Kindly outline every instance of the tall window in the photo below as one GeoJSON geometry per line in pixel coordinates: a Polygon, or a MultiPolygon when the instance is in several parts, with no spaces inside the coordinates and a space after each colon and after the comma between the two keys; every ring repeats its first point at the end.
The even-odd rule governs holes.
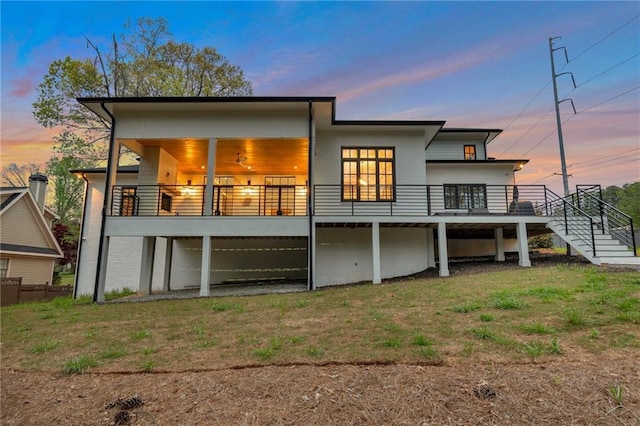
{"type": "Polygon", "coordinates": [[[346,201],[391,201],[395,200],[394,181],[394,148],[342,148],[342,199],[346,201]]]}
{"type": "Polygon", "coordinates": [[[8,258],[0,258],[0,278],[4,278],[8,276],[9,260],[8,258]]]}
{"type": "Polygon", "coordinates": [[[459,209],[482,208],[487,208],[486,193],[486,185],[476,184],[465,185],[444,185],[444,193],[445,209],[459,209]]]}
{"type": "Polygon", "coordinates": [[[136,187],[122,187],[122,198],[120,208],[120,216],[138,216],[138,198],[136,192],[136,187]]]}
{"type": "Polygon", "coordinates": [[[476,160],[476,149],[475,145],[464,145],[464,159],[467,160],[476,160]]]}

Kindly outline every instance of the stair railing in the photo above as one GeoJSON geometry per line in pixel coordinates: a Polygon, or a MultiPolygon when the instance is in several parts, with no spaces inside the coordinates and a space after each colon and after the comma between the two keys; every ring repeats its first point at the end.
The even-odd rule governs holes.
{"type": "Polygon", "coordinates": [[[623,244],[631,248],[634,254],[637,255],[635,250],[636,242],[633,221],[631,217],[613,206],[607,203],[600,198],[593,195],[592,191],[577,188],[576,197],[579,202],[580,208],[599,220],[596,224],[597,228],[604,234],[608,234],[619,241],[623,244]]]}
{"type": "Polygon", "coordinates": [[[580,208],[573,203],[571,197],[564,198],[545,187],[545,197],[547,201],[546,210],[548,216],[554,217],[561,221],[562,225],[564,225],[565,235],[575,237],[592,252],[595,258],[597,255],[596,250],[594,224],[593,218],[580,208]]]}

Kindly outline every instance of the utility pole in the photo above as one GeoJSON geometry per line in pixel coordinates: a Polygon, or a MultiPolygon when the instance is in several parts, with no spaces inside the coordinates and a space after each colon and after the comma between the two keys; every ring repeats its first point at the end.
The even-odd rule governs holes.
{"type": "MultiPolygon", "coordinates": [[[[553,40],[561,38],[562,37],[549,37],[549,46],[551,65],[552,76],[555,106],[557,125],[557,130],[558,134],[562,176],[563,180],[564,192],[565,197],[570,194],[564,147],[562,130],[562,126],[559,107],[560,103],[570,99],[564,99],[559,102],[558,98],[556,78],[561,75],[566,74],[571,74],[573,82],[574,88],[576,88],[575,81],[571,72],[556,74],[553,53],[557,50],[564,50],[566,62],[569,62],[565,47],[553,48],[553,40]]],[[[573,106],[573,101],[571,99],[571,101],[573,106]]],[[[574,107],[574,114],[575,112],[575,105],[574,107]]]]}

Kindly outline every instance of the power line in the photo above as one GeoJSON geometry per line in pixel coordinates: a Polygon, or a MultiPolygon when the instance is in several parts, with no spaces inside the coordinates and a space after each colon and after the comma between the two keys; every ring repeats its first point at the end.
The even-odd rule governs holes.
{"type": "MultiPolygon", "coordinates": [[[[603,166],[592,168],[588,171],[598,170],[599,169],[611,167],[632,162],[636,162],[639,160],[635,159],[630,159],[632,160],[628,160],[613,164],[603,166]]],[[[576,172],[579,173],[585,173],[586,171],[584,172],[576,172]]]]}
{"type": "Polygon", "coordinates": [[[591,106],[583,109],[577,112],[576,114],[581,114],[579,113],[585,112],[591,109],[610,101],[625,95],[635,90],[639,90],[640,86],[636,86],[636,87],[614,96],[594,105],[591,106]]]}
{"type": "MultiPolygon", "coordinates": [[[[638,53],[633,56],[621,62],[606,70],[587,80],[581,84],[580,84],[576,87],[581,87],[585,85],[595,79],[607,73],[629,61],[639,56],[640,56],[640,53],[638,53]]],[[[574,88],[572,91],[575,90],[574,88]]]]}
{"type": "Polygon", "coordinates": [[[603,41],[623,28],[628,25],[632,22],[640,17],[640,15],[637,15],[619,27],[602,38],[589,47],[578,54],[566,64],[575,60],[582,55],[596,46],[603,41]]]}
{"type": "MultiPolygon", "coordinates": [[[[616,99],[629,93],[640,88],[640,86],[636,86],[636,87],[614,96],[596,104],[578,111],[573,115],[566,119],[562,124],[566,124],[567,122],[581,113],[588,111],[590,109],[594,108],[612,100],[616,99]]],[[[552,135],[558,131],[554,129],[542,139],[538,142],[520,157],[523,158],[534,149],[547,139],[552,135]]]]}
{"type": "Polygon", "coordinates": [[[545,85],[531,100],[516,116],[516,117],[512,119],[510,123],[502,130],[505,131],[522,115],[522,114],[537,98],[549,85],[552,81],[550,79],[545,85]]]}
{"type": "Polygon", "coordinates": [[[538,184],[538,183],[543,181],[555,175],[555,173],[551,173],[551,174],[544,177],[533,183],[533,185],[538,184]]]}
{"type": "MultiPolygon", "coordinates": [[[[621,160],[626,160],[622,163],[630,161],[638,161],[635,158],[630,160],[629,159],[630,156],[626,156],[622,158],[615,158],[600,162],[601,163],[596,163],[589,165],[577,167],[573,169],[572,170],[572,171],[580,173],[582,168],[583,169],[588,169],[593,170],[599,168],[594,166],[599,166],[608,163],[613,162],[617,162],[621,160]]],[[[620,163],[616,163],[610,165],[604,166],[601,167],[609,167],[609,166],[618,164],[620,163]]]]}
{"type": "MultiPolygon", "coordinates": [[[[574,61],[579,57],[590,50],[640,17],[640,15],[637,15],[632,18],[594,43],[586,49],[577,54],[573,59],[569,60],[560,70],[564,69],[570,62],[574,61]]],[[[639,56],[640,54],[637,54],[623,61],[587,80],[583,83],[571,89],[564,97],[565,98],[579,87],[583,86],[629,61],[639,56]]],[[[545,85],[511,121],[503,130],[507,130],[524,112],[550,84],[552,80],[549,80],[545,85]]],[[[521,140],[543,120],[545,116],[549,114],[553,109],[546,113],[532,126],[521,136],[513,142],[497,156],[500,157],[503,155],[517,143],[521,140]]],[[[575,114],[583,112],[624,95],[638,88],[637,87],[615,96],[590,107],[583,109],[575,114]]],[[[537,143],[522,156],[530,152],[542,142],[552,135],[554,131],[537,143]]],[[[573,117],[572,115],[568,120],[564,121],[563,124],[573,117]]]]}
{"type": "Polygon", "coordinates": [[[498,155],[498,157],[500,157],[504,154],[512,147],[518,142],[521,140],[532,130],[550,113],[554,110],[552,107],[551,109],[547,111],[544,115],[541,116],[539,120],[535,123],[523,134],[506,148],[503,152],[498,155]]]}
{"type": "Polygon", "coordinates": [[[589,163],[596,163],[596,164],[602,161],[606,158],[613,157],[617,157],[628,153],[633,151],[640,150],[640,146],[632,149],[613,154],[596,158],[598,159],[587,160],[569,165],[568,167],[575,167],[579,165],[583,165],[589,163]]]}

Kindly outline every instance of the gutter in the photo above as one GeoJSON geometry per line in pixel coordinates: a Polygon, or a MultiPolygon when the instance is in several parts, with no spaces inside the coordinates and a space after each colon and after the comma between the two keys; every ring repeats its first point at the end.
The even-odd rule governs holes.
{"type": "Polygon", "coordinates": [[[308,291],[314,290],[313,273],[313,257],[315,242],[313,238],[314,225],[313,220],[314,216],[313,205],[314,196],[313,191],[313,156],[314,152],[313,139],[313,130],[312,126],[313,114],[313,101],[309,100],[308,119],[309,145],[308,170],[308,187],[307,191],[308,203],[309,228],[308,245],[308,291]]]}
{"type": "Polygon", "coordinates": [[[104,235],[106,223],[106,213],[108,206],[111,175],[112,165],[113,159],[111,155],[114,147],[116,122],[115,118],[108,110],[105,106],[105,100],[101,100],[100,105],[101,107],[111,119],[111,127],[109,147],[107,163],[105,188],[102,211],[100,235],[99,240],[98,255],[96,265],[96,274],[93,297],[93,303],[98,302],[98,294],[100,277],[100,273],[102,265],[102,256],[104,249],[104,235]]]}
{"type": "Polygon", "coordinates": [[[80,175],[85,182],[85,189],[83,205],[83,210],[82,217],[80,225],[80,231],[78,243],[78,247],[76,263],[74,284],[73,297],[74,299],[77,298],[78,285],[80,268],[79,268],[82,252],[83,241],[85,220],[86,216],[86,202],[88,194],[89,188],[89,183],[84,172],[80,175]]]}

